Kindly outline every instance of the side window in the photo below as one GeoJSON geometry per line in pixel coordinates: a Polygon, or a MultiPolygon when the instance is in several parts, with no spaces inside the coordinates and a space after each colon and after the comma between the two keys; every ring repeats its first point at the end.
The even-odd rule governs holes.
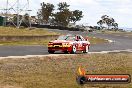
{"type": "Polygon", "coordinates": [[[76,40],[80,41],[84,41],[84,38],[81,36],[76,36],[76,40]]]}
{"type": "Polygon", "coordinates": [[[82,41],[84,41],[86,40],[81,36],[80,37],[82,41]]]}
{"type": "Polygon", "coordinates": [[[78,36],[80,42],[81,40],[82,42],[82,40],[81,36],[78,36]]]}
{"type": "Polygon", "coordinates": [[[76,36],[76,40],[79,40],[79,36],[76,36]]]}

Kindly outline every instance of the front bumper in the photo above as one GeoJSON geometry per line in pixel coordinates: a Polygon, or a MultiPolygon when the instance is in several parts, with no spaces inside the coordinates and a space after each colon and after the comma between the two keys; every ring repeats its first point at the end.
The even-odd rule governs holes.
{"type": "Polygon", "coordinates": [[[48,45],[48,50],[55,51],[66,51],[70,52],[72,50],[72,46],[70,45],[48,45]]]}

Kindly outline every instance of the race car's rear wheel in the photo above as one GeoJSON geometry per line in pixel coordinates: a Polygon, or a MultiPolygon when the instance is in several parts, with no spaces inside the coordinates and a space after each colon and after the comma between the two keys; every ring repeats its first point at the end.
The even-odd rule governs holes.
{"type": "Polygon", "coordinates": [[[52,54],[56,51],[48,50],[49,53],[52,54]]]}
{"type": "Polygon", "coordinates": [[[83,52],[84,53],[88,53],[89,51],[89,46],[87,45],[86,44],[85,49],[83,52]]]}
{"type": "Polygon", "coordinates": [[[72,49],[71,54],[75,54],[76,52],[76,46],[72,46],[72,49]]]}

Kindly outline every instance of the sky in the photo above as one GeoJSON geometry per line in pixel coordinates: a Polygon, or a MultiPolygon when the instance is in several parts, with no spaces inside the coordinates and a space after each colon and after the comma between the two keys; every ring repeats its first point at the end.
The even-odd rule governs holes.
{"type": "MultiPolygon", "coordinates": [[[[132,28],[132,0],[29,0],[29,6],[32,11],[29,13],[32,15],[36,15],[36,14],[39,8],[40,9],[41,9],[40,4],[40,3],[44,2],[48,3],[52,3],[53,4],[57,7],[57,4],[60,2],[66,2],[70,5],[70,9],[73,10],[79,10],[83,11],[83,14],[84,16],[81,21],[77,22],[77,24],[93,25],[97,25],[97,21],[99,21],[100,20],[102,15],[107,15],[114,18],[115,20],[119,25],[119,27],[123,27],[132,28]]],[[[1,6],[0,4],[0,9],[6,8],[6,0],[0,0],[1,6]]],[[[19,0],[20,4],[20,8],[24,8],[25,3],[26,5],[27,0],[19,0]]],[[[18,0],[9,0],[9,5],[10,3],[9,7],[11,7],[11,5],[16,4],[14,3],[18,0]]],[[[16,8],[16,6],[13,7],[16,8]]],[[[1,9],[0,11],[2,11],[1,9]]]]}

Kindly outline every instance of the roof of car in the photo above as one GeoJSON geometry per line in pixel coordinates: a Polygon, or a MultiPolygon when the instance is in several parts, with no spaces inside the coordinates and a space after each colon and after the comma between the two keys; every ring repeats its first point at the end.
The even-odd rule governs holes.
{"type": "Polygon", "coordinates": [[[77,34],[78,35],[68,34],[64,36],[82,36],[77,34]]]}

